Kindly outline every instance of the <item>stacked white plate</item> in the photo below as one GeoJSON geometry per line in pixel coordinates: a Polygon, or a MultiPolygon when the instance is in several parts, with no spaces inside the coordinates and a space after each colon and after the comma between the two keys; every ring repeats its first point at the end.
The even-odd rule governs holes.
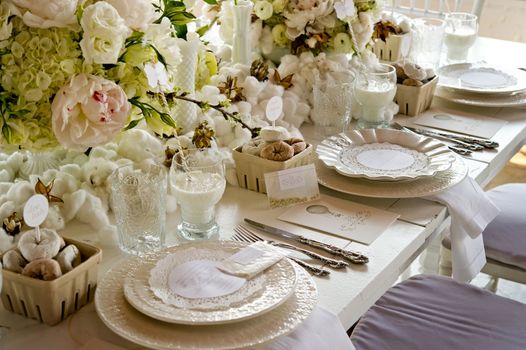
{"type": "Polygon", "coordinates": [[[195,260],[219,261],[242,249],[246,244],[237,242],[221,241],[202,241],[173,247],[141,257],[130,258],[119,263],[106,273],[98,285],[95,297],[95,305],[98,315],[107,326],[122,337],[141,345],[158,349],[234,349],[252,347],[272,340],[289,333],[309,316],[317,302],[317,292],[315,284],[309,274],[287,259],[282,260],[243,285],[239,290],[221,297],[195,299],[177,296],[175,302],[167,303],[155,294],[160,291],[150,286],[151,271],[168,257],[173,267],[195,260]]]}
{"type": "Polygon", "coordinates": [[[432,138],[401,130],[387,129],[366,129],[352,131],[329,137],[321,142],[316,149],[319,160],[316,165],[319,183],[327,187],[345,193],[370,197],[397,198],[420,197],[438,193],[460,182],[467,174],[467,168],[462,159],[449,150],[447,146],[432,138]]]}
{"type": "Polygon", "coordinates": [[[526,72],[519,69],[504,68],[481,63],[462,63],[441,67],[439,71],[439,87],[436,92],[437,96],[453,102],[469,105],[487,107],[526,107],[526,72]]]}

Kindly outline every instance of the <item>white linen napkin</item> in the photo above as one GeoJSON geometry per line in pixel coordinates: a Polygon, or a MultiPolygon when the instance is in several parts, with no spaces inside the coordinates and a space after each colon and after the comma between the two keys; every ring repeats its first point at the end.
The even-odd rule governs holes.
{"type": "Polygon", "coordinates": [[[498,214],[499,210],[491,201],[480,186],[471,177],[467,176],[463,181],[444,192],[428,197],[428,199],[440,202],[446,205],[451,216],[451,245],[453,278],[460,282],[469,282],[478,274],[486,262],[483,240],[481,233],[485,228],[498,214]]]}
{"type": "Polygon", "coordinates": [[[279,338],[268,344],[264,345],[257,349],[264,350],[355,350],[341,323],[336,315],[321,307],[317,306],[306,320],[291,333],[285,336],[279,338]]]}

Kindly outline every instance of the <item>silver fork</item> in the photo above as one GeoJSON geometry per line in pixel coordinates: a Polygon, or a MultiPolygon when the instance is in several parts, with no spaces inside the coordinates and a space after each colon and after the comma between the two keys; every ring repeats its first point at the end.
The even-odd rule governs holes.
{"type": "Polygon", "coordinates": [[[251,238],[253,242],[258,241],[265,241],[270,244],[287,249],[294,250],[304,254],[314,259],[316,259],[328,265],[333,268],[338,269],[348,267],[349,265],[347,262],[340,260],[329,258],[308,250],[301,248],[295,246],[290,244],[269,240],[265,240],[253,232],[242,225],[238,225],[234,230],[238,233],[244,234],[245,237],[251,238]]]}
{"type": "MultiPolygon", "coordinates": [[[[289,257],[287,258],[295,262],[310,272],[314,275],[319,276],[326,276],[330,274],[330,271],[322,268],[319,268],[315,266],[293,257],[289,257]]],[[[252,243],[254,242],[254,240],[245,236],[245,235],[239,232],[236,232],[231,238],[235,241],[245,242],[252,243]]]]}

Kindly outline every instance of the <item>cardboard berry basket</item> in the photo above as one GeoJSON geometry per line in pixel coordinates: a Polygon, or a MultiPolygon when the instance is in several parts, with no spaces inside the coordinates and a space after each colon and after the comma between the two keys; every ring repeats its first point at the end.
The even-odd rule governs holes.
{"type": "Polygon", "coordinates": [[[415,116],[427,110],[431,105],[436,87],[438,82],[438,76],[436,76],[421,87],[402,85],[404,84],[397,84],[397,91],[394,100],[400,107],[399,113],[411,116],[415,116]]]}
{"type": "Polygon", "coordinates": [[[241,152],[241,147],[234,149],[232,153],[236,164],[236,170],[238,182],[240,187],[261,193],[266,193],[266,187],[264,177],[264,173],[272,172],[306,165],[312,163],[312,154],[313,146],[309,143],[305,150],[285,161],[277,161],[269,160],[250,154],[241,152]]]}
{"type": "Polygon", "coordinates": [[[93,299],[97,282],[98,265],[102,259],[102,251],[98,248],[79,241],[65,238],[66,244],[74,244],[79,250],[81,254],[81,263],[72,270],[64,274],[55,280],[47,281],[36,279],[2,269],[3,279],[3,287],[1,293],[2,302],[6,310],[43,322],[51,326],[57,324],[93,299]]]}

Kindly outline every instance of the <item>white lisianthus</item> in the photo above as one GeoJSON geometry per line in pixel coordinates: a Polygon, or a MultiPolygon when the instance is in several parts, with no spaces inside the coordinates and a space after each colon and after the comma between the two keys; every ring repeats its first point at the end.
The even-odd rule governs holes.
{"type": "Polygon", "coordinates": [[[275,43],[279,46],[283,47],[287,45],[290,41],[286,35],[287,27],[283,24],[278,24],[272,28],[272,35],[275,43]]]}
{"type": "Polygon", "coordinates": [[[41,0],[37,1],[33,0],[7,0],[16,6],[22,15],[23,22],[30,27],[40,28],[63,27],[68,27],[73,29],[77,28],[77,20],[75,15],[78,5],[78,0],[41,0]]]}
{"type": "Polygon", "coordinates": [[[129,29],[114,7],[105,2],[101,1],[89,6],[85,9],[80,23],[84,31],[83,38],[80,42],[80,44],[86,63],[109,64],[113,64],[117,63],[120,52],[124,45],[125,40],[129,33],[129,29]]]}
{"type": "Polygon", "coordinates": [[[147,29],[148,25],[152,23],[156,18],[155,9],[151,0],[105,0],[117,10],[120,16],[124,19],[127,26],[135,30],[143,32],[147,29]]]}
{"type": "Polygon", "coordinates": [[[71,79],[69,83],[58,91],[52,103],[52,128],[57,139],[65,148],[80,150],[110,142],[123,127],[128,119],[128,115],[131,106],[122,88],[113,82],[97,76],[80,74],[71,79]]]}
{"type": "Polygon", "coordinates": [[[254,8],[254,12],[256,16],[263,20],[267,20],[268,19],[272,16],[273,12],[273,7],[271,3],[265,0],[260,0],[255,3],[254,8]]]}
{"type": "Polygon", "coordinates": [[[341,32],[343,33],[338,33],[333,39],[333,47],[335,52],[340,53],[348,53],[352,51],[352,40],[350,36],[346,33],[341,32]]]}
{"type": "Polygon", "coordinates": [[[355,16],[356,14],[356,10],[355,5],[353,0],[336,0],[334,4],[334,8],[336,12],[337,18],[341,20],[346,20],[347,18],[351,18],[355,16]]]}
{"type": "Polygon", "coordinates": [[[179,45],[179,39],[174,37],[172,34],[172,28],[169,19],[164,18],[160,24],[154,24],[150,25],[145,33],[144,38],[147,42],[152,44],[166,60],[169,70],[174,68],[182,61],[179,45]]]}

